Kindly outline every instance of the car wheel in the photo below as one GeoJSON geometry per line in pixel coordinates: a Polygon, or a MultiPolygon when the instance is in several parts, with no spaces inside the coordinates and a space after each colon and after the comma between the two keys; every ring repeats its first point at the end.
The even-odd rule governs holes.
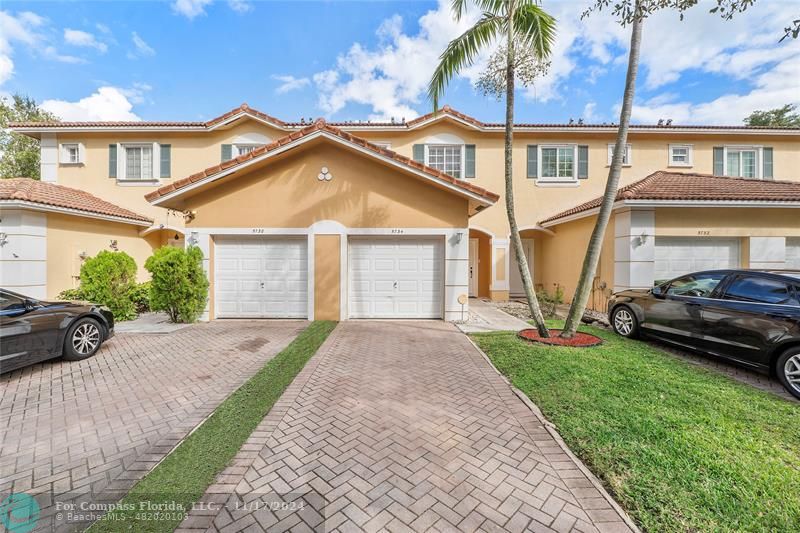
{"type": "Polygon", "coordinates": [[[66,336],[64,349],[63,358],[67,360],[80,360],[88,358],[94,355],[99,349],[103,341],[103,333],[102,328],[98,322],[91,318],[81,318],[74,323],[69,329],[66,336]]]}
{"type": "Polygon", "coordinates": [[[791,348],[784,352],[778,359],[776,365],[776,375],[783,386],[795,397],[800,398],[800,347],[791,348]]]}
{"type": "Polygon", "coordinates": [[[613,330],[618,334],[624,337],[631,338],[637,338],[639,335],[639,326],[638,321],[633,311],[628,306],[619,306],[613,311],[611,323],[613,330]]]}

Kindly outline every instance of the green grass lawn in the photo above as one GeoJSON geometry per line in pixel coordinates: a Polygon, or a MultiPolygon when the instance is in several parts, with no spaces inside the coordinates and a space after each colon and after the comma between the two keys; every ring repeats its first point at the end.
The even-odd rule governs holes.
{"type": "MultiPolygon", "coordinates": [[[[155,505],[175,502],[189,509],[201,496],[233,457],[284,391],[336,326],[335,322],[317,321],[312,323],[288,346],[271,360],[248,381],[227,398],[201,426],[178,446],[164,461],[133,487],[120,503],[138,506],[139,502],[146,501],[155,505]]],[[[136,511],[113,511],[90,527],[90,532],[118,532],[124,530],[143,532],[172,532],[181,521],[181,517],[153,520],[146,514],[141,514],[136,511]]]]}
{"type": "Polygon", "coordinates": [[[581,329],[604,338],[605,344],[592,348],[569,348],[547,347],[524,341],[509,333],[476,334],[472,337],[516,387],[525,392],[554,424],[572,450],[601,478],[619,502],[646,531],[800,531],[800,405],[761,391],[667,355],[643,342],[628,340],[601,329],[587,327],[581,329]]]}

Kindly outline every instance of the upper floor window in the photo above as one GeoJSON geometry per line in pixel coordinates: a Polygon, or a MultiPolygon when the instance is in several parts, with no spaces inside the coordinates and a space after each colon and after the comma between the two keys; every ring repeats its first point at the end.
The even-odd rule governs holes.
{"type": "Polygon", "coordinates": [[[79,164],[83,162],[83,149],[80,143],[63,143],[61,145],[59,161],[62,164],[79,164]]]}
{"type": "Polygon", "coordinates": [[[457,178],[461,178],[463,166],[462,161],[462,153],[463,145],[427,145],[427,165],[457,178]]]}
{"type": "Polygon", "coordinates": [[[260,144],[234,144],[233,146],[232,155],[234,158],[251,152],[260,146],[260,144]]]}
{"type": "Polygon", "coordinates": [[[232,139],[231,144],[221,144],[221,161],[225,161],[236,158],[240,156],[245,155],[264,145],[268,144],[272,140],[268,137],[258,132],[248,132],[250,133],[241,134],[232,139]]]}
{"type": "MultiPolygon", "coordinates": [[[[632,149],[631,144],[626,144],[625,151],[623,158],[623,166],[630,166],[632,163],[632,149]]],[[[607,150],[608,152],[608,165],[611,166],[613,158],[615,149],[615,144],[608,144],[607,150]]]]}
{"type": "Polygon", "coordinates": [[[391,142],[385,141],[372,141],[372,145],[373,144],[379,147],[391,150],[392,146],[391,142]]]}
{"type": "Polygon", "coordinates": [[[728,149],[726,153],[726,163],[727,169],[725,175],[734,177],[755,178],[757,174],[757,150],[750,148],[736,148],[734,149],[728,149]]]}
{"type": "Polygon", "coordinates": [[[678,167],[689,167],[693,166],[693,146],[685,144],[669,144],[669,166],[678,167]]]}
{"type": "Polygon", "coordinates": [[[577,147],[575,145],[553,146],[540,146],[540,165],[539,180],[544,181],[571,181],[576,180],[576,161],[577,157],[576,152],[577,147]]]}
{"type": "Polygon", "coordinates": [[[713,165],[714,175],[756,179],[773,179],[773,151],[771,147],[744,145],[740,146],[721,146],[713,148],[713,165]]]}
{"type": "Polygon", "coordinates": [[[123,146],[124,156],[124,174],[123,179],[138,180],[153,180],[153,148],[152,144],[142,144],[134,145],[128,144],[123,146]]]}
{"type": "Polygon", "coordinates": [[[448,133],[441,133],[427,138],[425,144],[413,144],[413,159],[419,162],[459,179],[475,178],[475,168],[476,146],[472,144],[465,144],[463,140],[456,136],[448,133]]]}

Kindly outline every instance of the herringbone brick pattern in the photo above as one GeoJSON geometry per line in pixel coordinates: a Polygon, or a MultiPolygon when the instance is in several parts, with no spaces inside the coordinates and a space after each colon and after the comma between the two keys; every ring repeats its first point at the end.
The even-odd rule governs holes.
{"type": "MultiPolygon", "coordinates": [[[[188,327],[168,335],[120,334],[108,341],[95,357],[81,362],[50,361],[0,376],[0,496],[12,491],[38,495],[39,504],[62,495],[71,498],[105,499],[109,492],[127,490],[159,461],[225,398],[289,343],[307,323],[302,321],[219,321],[188,327]]],[[[45,505],[42,517],[47,518],[54,510],[45,505]]]]}
{"type": "Polygon", "coordinates": [[[218,504],[215,510],[191,513],[178,531],[390,531],[631,531],[604,493],[598,489],[468,339],[453,326],[442,322],[375,322],[351,321],[341,323],[285,396],[278,411],[271,412],[254,440],[244,447],[231,466],[203,498],[204,503],[218,504]],[[302,501],[306,493],[304,510],[266,508],[258,502],[302,501]],[[257,440],[265,443],[258,451],[257,440]]]}

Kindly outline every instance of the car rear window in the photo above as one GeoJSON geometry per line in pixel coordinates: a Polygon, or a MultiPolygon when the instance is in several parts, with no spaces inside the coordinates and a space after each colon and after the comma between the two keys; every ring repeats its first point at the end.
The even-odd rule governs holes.
{"type": "Polygon", "coordinates": [[[729,286],[725,292],[725,299],[738,300],[760,303],[788,305],[800,305],[797,294],[791,285],[781,281],[772,279],[753,276],[738,276],[729,286]]]}

